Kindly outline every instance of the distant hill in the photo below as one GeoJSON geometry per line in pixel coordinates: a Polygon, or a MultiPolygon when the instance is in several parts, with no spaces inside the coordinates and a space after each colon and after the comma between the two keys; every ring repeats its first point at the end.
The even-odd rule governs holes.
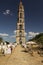
{"type": "Polygon", "coordinates": [[[35,36],[34,38],[29,40],[30,41],[34,41],[38,43],[39,44],[43,45],[43,33],[39,33],[41,34],[35,36]]]}

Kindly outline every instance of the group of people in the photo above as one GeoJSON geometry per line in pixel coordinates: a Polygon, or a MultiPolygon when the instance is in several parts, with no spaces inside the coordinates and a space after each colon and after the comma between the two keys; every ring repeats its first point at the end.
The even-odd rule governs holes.
{"type": "Polygon", "coordinates": [[[3,46],[5,47],[1,47],[1,53],[4,55],[13,53],[12,52],[12,46],[8,47],[9,46],[3,46]]]}
{"type": "Polygon", "coordinates": [[[16,44],[13,45],[13,44],[6,45],[6,42],[4,46],[2,43],[1,46],[1,53],[4,55],[13,53],[12,52],[13,48],[14,48],[18,45],[16,44]]]}

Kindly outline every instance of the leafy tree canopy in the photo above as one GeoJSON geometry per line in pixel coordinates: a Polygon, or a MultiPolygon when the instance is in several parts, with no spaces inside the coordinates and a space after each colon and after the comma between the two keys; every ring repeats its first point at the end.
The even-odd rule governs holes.
{"type": "Polygon", "coordinates": [[[3,43],[3,38],[1,36],[0,39],[0,45],[1,43],[2,41],[3,43]]]}
{"type": "Polygon", "coordinates": [[[39,33],[41,34],[37,35],[32,39],[30,39],[30,41],[34,41],[38,43],[39,44],[43,45],[43,33],[39,33]]]}

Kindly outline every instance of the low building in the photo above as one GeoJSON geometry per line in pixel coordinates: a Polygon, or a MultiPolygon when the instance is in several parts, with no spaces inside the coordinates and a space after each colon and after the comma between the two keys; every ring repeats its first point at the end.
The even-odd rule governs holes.
{"type": "Polygon", "coordinates": [[[25,44],[29,46],[31,45],[33,47],[39,47],[39,46],[36,42],[30,41],[29,41],[25,44]]]}

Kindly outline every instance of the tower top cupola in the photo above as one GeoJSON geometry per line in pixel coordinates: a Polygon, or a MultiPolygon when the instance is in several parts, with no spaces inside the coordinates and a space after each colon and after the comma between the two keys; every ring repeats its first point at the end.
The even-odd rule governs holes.
{"type": "Polygon", "coordinates": [[[22,0],[20,0],[20,5],[22,5],[22,0]]]}
{"type": "Polygon", "coordinates": [[[22,0],[20,0],[20,3],[22,3],[22,0]]]}
{"type": "Polygon", "coordinates": [[[24,9],[24,7],[22,3],[22,0],[20,0],[19,9],[24,9]]]}

